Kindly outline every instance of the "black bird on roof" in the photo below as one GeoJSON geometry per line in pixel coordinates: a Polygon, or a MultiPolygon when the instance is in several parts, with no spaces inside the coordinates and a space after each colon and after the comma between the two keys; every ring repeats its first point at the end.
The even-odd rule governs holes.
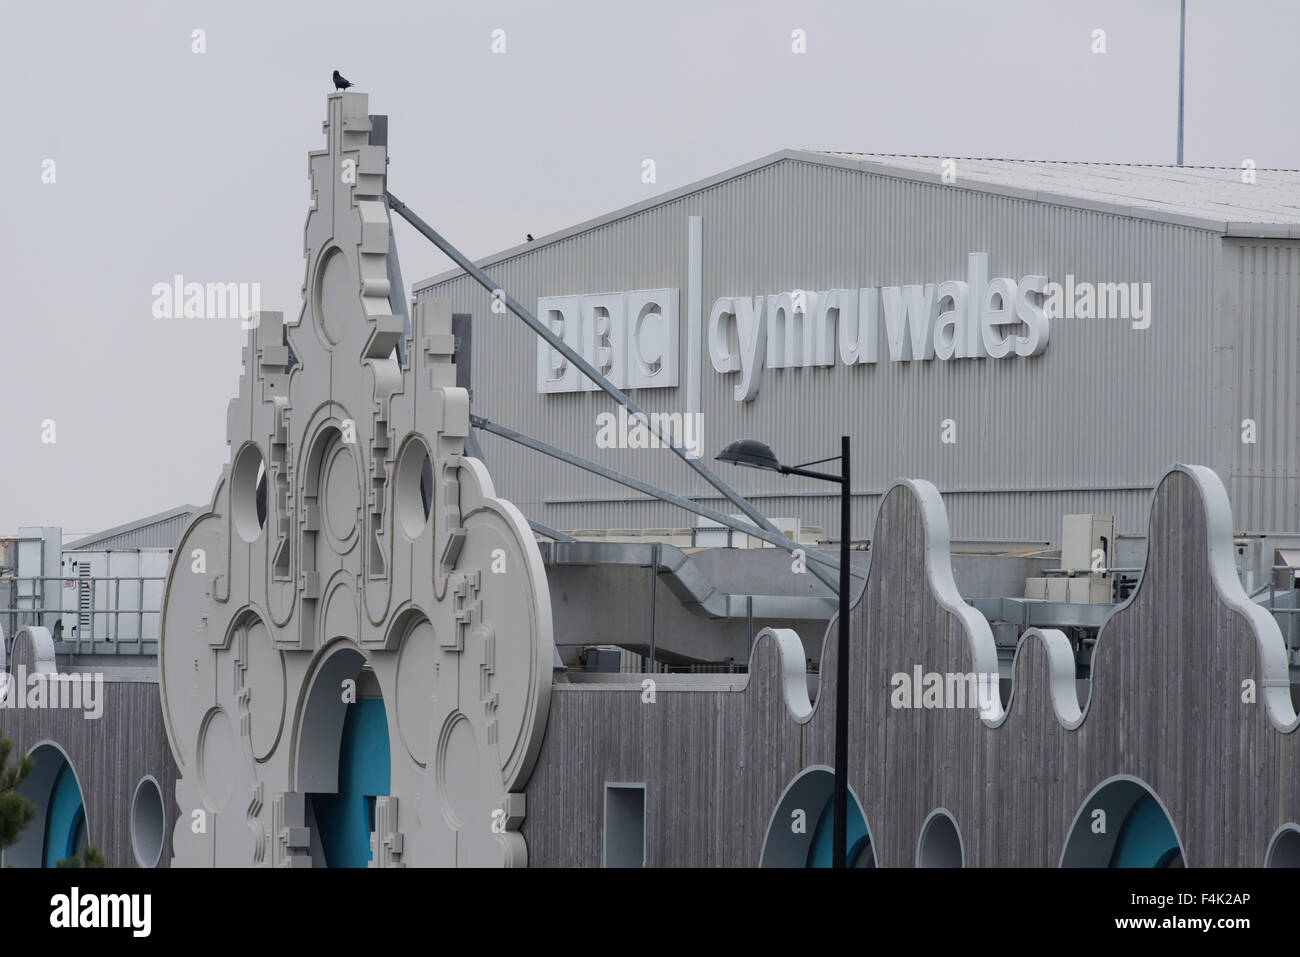
{"type": "Polygon", "coordinates": [[[534,241],[534,237],[529,233],[530,234],[526,234],[526,242],[530,242],[534,241]]]}
{"type": "Polygon", "coordinates": [[[333,80],[336,90],[345,90],[354,85],[340,74],[338,70],[333,70],[333,80]]]}

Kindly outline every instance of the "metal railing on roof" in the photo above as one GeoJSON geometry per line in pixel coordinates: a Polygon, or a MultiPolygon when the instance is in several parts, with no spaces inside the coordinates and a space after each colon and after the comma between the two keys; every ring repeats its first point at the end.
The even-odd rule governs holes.
{"type": "Polygon", "coordinates": [[[128,655],[156,655],[161,621],[150,636],[145,634],[145,616],[160,615],[161,607],[145,607],[145,584],[166,581],[166,576],[4,576],[0,583],[11,585],[9,608],[0,608],[0,622],[4,623],[5,642],[11,647],[14,635],[25,626],[48,626],[55,641],[55,653],[77,655],[105,654],[128,655]],[[61,588],[75,588],[76,600],[70,605],[50,606],[43,604],[47,586],[55,583],[61,588]],[[65,616],[74,616],[77,622],[65,633],[61,626],[65,616]],[[89,624],[89,634],[82,628],[83,623],[89,624]],[[57,617],[50,628],[51,616],[57,617]]]}

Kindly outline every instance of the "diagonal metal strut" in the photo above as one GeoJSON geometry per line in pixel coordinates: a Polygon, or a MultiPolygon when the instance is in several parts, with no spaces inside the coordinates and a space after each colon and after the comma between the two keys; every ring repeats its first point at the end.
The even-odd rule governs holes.
{"type": "MultiPolygon", "coordinates": [[[[643,417],[647,428],[654,434],[694,471],[720,492],[760,528],[787,541],[782,533],[741,495],[733,490],[698,459],[688,456],[680,444],[672,442],[664,435],[657,422],[545,325],[408,207],[390,191],[385,191],[389,206],[511,311],[590,380],[633,414],[643,417]]],[[[839,589],[837,579],[817,564],[809,565],[809,571],[836,593],[839,589]]],[[[841,536],[852,534],[850,529],[841,529],[841,536]]]]}
{"type": "MultiPolygon", "coordinates": [[[[838,570],[838,560],[815,549],[805,549],[779,531],[774,533],[739,521],[732,517],[686,498],[660,489],[648,483],[558,448],[476,415],[470,415],[471,424],[476,428],[495,434],[524,446],[691,512],[789,551],[803,550],[808,558],[838,570]]],[[[850,572],[856,577],[865,579],[865,572],[851,565],[850,572]]]]}

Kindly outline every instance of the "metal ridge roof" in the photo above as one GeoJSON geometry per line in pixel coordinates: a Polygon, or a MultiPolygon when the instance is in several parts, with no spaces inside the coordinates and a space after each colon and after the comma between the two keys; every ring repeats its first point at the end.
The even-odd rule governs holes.
{"type": "MultiPolygon", "coordinates": [[[[642,201],[475,260],[482,269],[540,249],[548,245],[781,162],[794,161],[995,194],[1214,231],[1229,236],[1300,239],[1300,170],[1256,168],[1254,184],[1241,182],[1242,168],[937,156],[912,154],[859,153],[809,149],[785,149],[642,201]],[[954,183],[942,183],[943,161],[956,162],[954,183]]],[[[462,269],[454,268],[413,284],[413,293],[463,275],[462,269]]]]}
{"type": "Polygon", "coordinates": [[[201,510],[197,505],[182,505],[86,536],[63,546],[64,551],[86,550],[98,543],[125,533],[142,529],[155,525],[184,514],[195,514],[201,510]]]}
{"type": "Polygon", "coordinates": [[[1144,211],[1237,224],[1300,225],[1300,170],[1253,168],[1255,182],[1243,183],[1241,167],[1178,166],[1172,165],[862,153],[815,150],[810,154],[861,161],[931,176],[941,183],[942,164],[949,160],[955,164],[956,187],[966,181],[1030,192],[1041,198],[1081,199],[1129,208],[1139,218],[1144,211]]]}

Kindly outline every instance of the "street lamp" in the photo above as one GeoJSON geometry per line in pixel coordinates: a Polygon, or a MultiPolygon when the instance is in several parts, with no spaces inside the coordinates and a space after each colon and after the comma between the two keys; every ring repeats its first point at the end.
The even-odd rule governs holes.
{"type": "Polygon", "coordinates": [[[752,439],[738,440],[727,446],[715,459],[740,466],[775,471],[783,475],[796,475],[836,483],[841,486],[841,501],[839,589],[834,777],[833,868],[846,868],[847,796],[847,741],[848,719],[850,563],[850,438],[842,435],[839,476],[810,470],[804,466],[833,461],[834,457],[794,466],[782,465],[767,445],[752,439]]]}

